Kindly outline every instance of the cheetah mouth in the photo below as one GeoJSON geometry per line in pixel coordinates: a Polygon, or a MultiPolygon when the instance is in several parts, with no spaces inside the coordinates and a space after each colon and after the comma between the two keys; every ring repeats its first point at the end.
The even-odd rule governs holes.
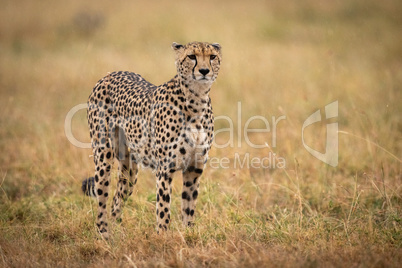
{"type": "Polygon", "coordinates": [[[209,82],[210,80],[211,79],[205,76],[203,76],[199,78],[196,78],[197,81],[204,82],[209,82]]]}
{"type": "Polygon", "coordinates": [[[193,80],[196,82],[204,84],[205,83],[209,83],[213,82],[213,81],[211,76],[199,75],[193,75],[193,80]]]}

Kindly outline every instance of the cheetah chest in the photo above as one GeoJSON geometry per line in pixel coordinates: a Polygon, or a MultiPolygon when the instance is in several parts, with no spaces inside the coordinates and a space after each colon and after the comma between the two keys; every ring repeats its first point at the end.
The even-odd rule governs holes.
{"type": "Polygon", "coordinates": [[[187,134],[194,145],[195,148],[205,145],[207,141],[207,136],[208,136],[206,131],[200,123],[194,123],[190,124],[190,129],[187,134]]]}
{"type": "Polygon", "coordinates": [[[199,161],[203,163],[207,155],[208,150],[209,146],[208,141],[208,135],[207,130],[203,127],[201,123],[198,122],[194,123],[190,123],[186,129],[185,138],[180,142],[185,149],[186,153],[183,157],[184,162],[192,161],[199,162],[199,161]]]}

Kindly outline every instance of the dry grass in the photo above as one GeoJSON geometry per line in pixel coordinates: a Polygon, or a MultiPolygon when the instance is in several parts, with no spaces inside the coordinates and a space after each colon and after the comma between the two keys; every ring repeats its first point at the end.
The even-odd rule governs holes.
{"type": "MultiPolygon", "coordinates": [[[[306,1],[283,4],[278,1],[238,1],[202,2],[176,1],[176,6],[160,1],[134,3],[122,1],[87,3],[72,0],[68,4],[54,1],[11,1],[5,0],[0,11],[0,148],[2,152],[0,159],[0,267],[159,266],[195,267],[200,266],[247,267],[286,266],[398,267],[402,264],[401,171],[402,36],[400,27],[402,10],[401,1],[306,1]],[[208,168],[203,176],[197,211],[197,223],[193,230],[182,229],[179,218],[180,174],[174,182],[171,231],[159,236],[154,232],[154,180],[151,173],[142,170],[135,194],[128,202],[121,225],[113,225],[113,239],[107,243],[98,239],[94,226],[94,202],[80,193],[81,180],[92,174],[91,150],[75,148],[67,140],[64,133],[64,118],[73,105],[85,102],[93,86],[100,77],[113,70],[133,70],[158,84],[171,78],[175,72],[170,43],[195,40],[219,42],[225,51],[222,71],[212,92],[215,115],[225,115],[234,118],[235,138],[237,142],[237,127],[242,127],[250,116],[261,115],[269,119],[286,114],[286,119],[278,123],[276,154],[286,160],[286,169],[230,168],[208,168]],[[301,145],[301,129],[303,122],[310,114],[334,100],[339,100],[339,166],[333,169],[313,157],[301,145]],[[237,120],[237,104],[240,100],[242,107],[242,123],[237,120]]],[[[268,155],[268,149],[251,149],[241,136],[241,143],[231,148],[212,150],[211,157],[227,157],[234,161],[236,154],[262,157],[268,155]]],[[[84,110],[74,118],[73,131],[81,140],[89,140],[84,110]]],[[[310,137],[325,137],[325,126],[314,126],[305,133],[312,148],[324,148],[321,139],[310,137]]],[[[252,135],[256,143],[272,142],[272,132],[252,135]]],[[[223,133],[216,136],[219,144],[228,140],[223,133]]],[[[216,122],[217,129],[228,127],[222,120],[216,122]]]]}

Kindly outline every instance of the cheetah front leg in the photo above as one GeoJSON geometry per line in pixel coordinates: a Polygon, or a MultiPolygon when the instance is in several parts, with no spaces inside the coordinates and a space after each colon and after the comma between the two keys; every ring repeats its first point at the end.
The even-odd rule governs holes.
{"type": "Polygon", "coordinates": [[[162,168],[159,168],[156,175],[157,181],[157,194],[156,192],[157,199],[156,206],[157,226],[157,230],[159,234],[159,230],[166,231],[169,225],[170,221],[170,211],[171,191],[172,173],[168,171],[162,171],[162,168]]]}
{"type": "Polygon", "coordinates": [[[204,165],[202,168],[198,168],[195,166],[189,166],[183,173],[183,179],[182,202],[182,207],[181,205],[182,213],[183,226],[192,226],[194,222],[194,218],[196,203],[199,191],[199,179],[203,171],[204,165]]]}

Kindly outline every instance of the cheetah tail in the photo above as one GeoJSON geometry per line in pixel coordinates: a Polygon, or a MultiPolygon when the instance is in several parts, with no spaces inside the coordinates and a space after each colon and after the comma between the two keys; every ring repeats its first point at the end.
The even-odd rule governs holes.
{"type": "Polygon", "coordinates": [[[96,197],[95,186],[95,182],[94,177],[90,177],[90,178],[83,180],[82,185],[82,190],[86,196],[96,197]]]}

